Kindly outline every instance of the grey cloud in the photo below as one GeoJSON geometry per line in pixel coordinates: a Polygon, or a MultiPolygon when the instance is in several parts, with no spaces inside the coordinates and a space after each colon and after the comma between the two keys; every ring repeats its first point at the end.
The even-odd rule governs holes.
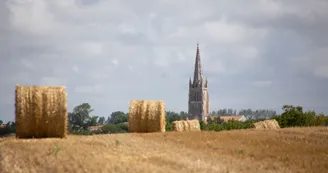
{"type": "Polygon", "coordinates": [[[327,100],[328,73],[325,69],[328,65],[326,56],[328,48],[326,32],[328,28],[327,19],[327,3],[323,0],[313,1],[256,1],[252,2],[223,0],[217,1],[152,1],[148,0],[134,1],[77,0],[39,1],[34,0],[28,1],[9,0],[0,2],[0,44],[5,46],[0,46],[0,83],[2,87],[0,91],[0,108],[4,111],[0,119],[13,120],[14,84],[67,85],[69,109],[82,102],[90,102],[99,116],[108,116],[112,111],[119,110],[127,111],[130,99],[156,99],[165,100],[168,110],[187,110],[188,80],[192,77],[197,39],[200,45],[204,74],[209,79],[211,110],[227,107],[236,108],[270,108],[280,110],[283,104],[300,104],[306,108],[328,113],[327,100]]]}

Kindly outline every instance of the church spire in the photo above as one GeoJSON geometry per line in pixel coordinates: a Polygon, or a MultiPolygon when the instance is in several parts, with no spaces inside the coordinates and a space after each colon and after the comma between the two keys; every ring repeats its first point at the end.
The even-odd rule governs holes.
{"type": "Polygon", "coordinates": [[[203,79],[202,74],[201,62],[200,58],[199,45],[197,42],[197,46],[196,57],[195,62],[194,77],[193,84],[196,85],[201,83],[202,81],[202,77],[203,79]]]}

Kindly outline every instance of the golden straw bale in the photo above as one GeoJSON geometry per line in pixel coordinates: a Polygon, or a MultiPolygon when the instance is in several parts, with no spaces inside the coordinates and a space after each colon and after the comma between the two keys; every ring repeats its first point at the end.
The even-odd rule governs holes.
{"type": "Polygon", "coordinates": [[[67,126],[67,95],[65,87],[38,86],[24,86],[16,85],[15,95],[16,133],[16,137],[21,138],[31,138],[54,137],[60,137],[62,138],[66,136],[67,126]]]}
{"type": "Polygon", "coordinates": [[[163,101],[149,100],[131,100],[130,103],[128,118],[128,131],[131,132],[165,132],[165,127],[166,123],[165,116],[165,104],[163,101]]]}
{"type": "Polygon", "coordinates": [[[188,131],[200,131],[200,125],[199,121],[195,119],[196,120],[187,120],[177,121],[173,121],[172,126],[173,131],[179,131],[177,132],[188,131]]]}
{"type": "Polygon", "coordinates": [[[272,119],[274,120],[268,120],[257,122],[253,124],[256,130],[257,129],[278,129],[280,128],[279,124],[276,120],[272,119]]]}

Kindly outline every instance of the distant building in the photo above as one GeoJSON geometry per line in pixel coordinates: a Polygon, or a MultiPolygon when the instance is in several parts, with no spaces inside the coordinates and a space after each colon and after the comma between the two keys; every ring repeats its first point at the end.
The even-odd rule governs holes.
{"type": "Polygon", "coordinates": [[[209,115],[209,102],[208,85],[208,81],[203,78],[201,62],[199,48],[199,44],[197,44],[196,57],[195,62],[195,66],[193,80],[189,79],[189,90],[188,109],[189,119],[192,119],[205,120],[205,117],[209,115]]]}
{"type": "Polygon", "coordinates": [[[89,125],[88,130],[93,131],[102,130],[100,129],[104,126],[103,125],[99,125],[97,126],[90,126],[89,125]]]}

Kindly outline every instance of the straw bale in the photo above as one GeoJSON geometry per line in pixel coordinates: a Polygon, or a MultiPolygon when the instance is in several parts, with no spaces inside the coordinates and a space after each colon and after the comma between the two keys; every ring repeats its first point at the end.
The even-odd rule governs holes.
{"type": "Polygon", "coordinates": [[[173,121],[172,125],[173,131],[179,131],[177,132],[188,131],[200,131],[200,124],[198,120],[194,119],[195,120],[187,120],[177,121],[173,121]]]}
{"type": "Polygon", "coordinates": [[[280,127],[277,121],[273,119],[274,120],[267,120],[254,123],[255,130],[256,129],[279,129],[280,127]]]}
{"type": "Polygon", "coordinates": [[[165,116],[165,104],[163,101],[149,100],[131,100],[130,103],[128,118],[128,131],[131,132],[165,132],[165,127],[166,123],[165,116]]]}
{"type": "Polygon", "coordinates": [[[16,137],[21,138],[31,138],[54,137],[58,137],[62,138],[66,136],[67,126],[67,96],[65,87],[39,86],[24,86],[16,85],[15,95],[16,133],[16,137]]]}

